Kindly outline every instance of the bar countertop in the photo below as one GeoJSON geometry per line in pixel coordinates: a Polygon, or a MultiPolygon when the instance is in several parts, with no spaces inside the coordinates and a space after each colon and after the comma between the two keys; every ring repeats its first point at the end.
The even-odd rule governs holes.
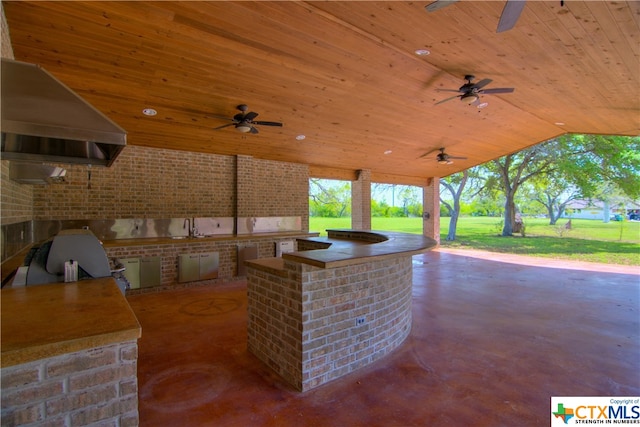
{"type": "Polygon", "coordinates": [[[437,241],[431,238],[422,235],[387,231],[337,230],[327,230],[329,236],[304,239],[298,239],[331,244],[328,248],[288,253],[282,255],[283,259],[311,265],[321,268],[331,268],[368,262],[369,260],[402,256],[411,256],[431,250],[437,246],[437,241]]]}
{"type": "Polygon", "coordinates": [[[75,282],[5,288],[0,291],[2,300],[1,321],[1,367],[7,367],[54,356],[140,338],[141,334],[141,327],[134,313],[112,277],[75,282]]]}
{"type": "Polygon", "coordinates": [[[276,239],[283,238],[291,238],[303,235],[311,237],[317,236],[320,233],[297,231],[290,232],[257,233],[253,234],[233,234],[190,237],[168,237],[146,238],[138,238],[111,240],[107,240],[103,241],[103,247],[108,248],[134,246],[163,245],[186,245],[211,242],[220,241],[239,240],[237,241],[265,238],[272,238],[276,239]]]}

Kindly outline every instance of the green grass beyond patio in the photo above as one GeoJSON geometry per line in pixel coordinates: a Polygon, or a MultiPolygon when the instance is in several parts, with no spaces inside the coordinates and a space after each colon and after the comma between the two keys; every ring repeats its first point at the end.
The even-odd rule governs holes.
{"type": "MultiPolygon", "coordinates": [[[[445,241],[448,232],[449,218],[445,217],[441,220],[441,246],[462,249],[473,249],[551,258],[625,265],[640,265],[640,222],[632,222],[628,221],[603,223],[602,221],[573,219],[571,230],[561,228],[567,223],[566,219],[560,220],[557,226],[550,226],[545,218],[525,218],[526,236],[501,237],[502,219],[490,217],[463,217],[459,219],[456,240],[452,242],[445,241]]],[[[381,218],[373,217],[371,229],[422,234],[422,218],[381,218]]],[[[309,229],[326,235],[325,230],[331,228],[351,228],[351,218],[327,218],[311,217],[309,229]]]]}

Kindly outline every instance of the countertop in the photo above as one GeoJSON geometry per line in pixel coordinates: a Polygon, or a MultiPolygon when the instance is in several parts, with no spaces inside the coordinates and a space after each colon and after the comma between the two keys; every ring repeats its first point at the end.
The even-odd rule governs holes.
{"type": "MultiPolygon", "coordinates": [[[[368,262],[373,259],[380,259],[396,257],[400,255],[405,256],[410,256],[423,253],[436,247],[438,241],[422,235],[396,232],[382,231],[340,230],[327,230],[330,237],[314,237],[298,240],[306,240],[331,244],[330,248],[286,253],[282,254],[283,259],[311,265],[321,268],[332,268],[368,262]]],[[[254,263],[259,268],[268,266],[259,264],[257,259],[256,261],[247,261],[248,264],[254,263]]]]}
{"type": "Polygon", "coordinates": [[[61,283],[1,289],[0,294],[2,299],[1,320],[1,367],[11,366],[63,354],[141,338],[141,327],[131,308],[112,277],[68,283],[61,283]]]}
{"type": "Polygon", "coordinates": [[[169,237],[147,238],[138,238],[111,240],[107,240],[103,241],[103,247],[108,248],[134,246],[157,245],[180,244],[189,244],[202,243],[214,241],[243,240],[249,240],[269,237],[274,238],[282,238],[306,235],[311,237],[318,236],[319,233],[302,231],[292,231],[290,232],[278,232],[266,233],[244,234],[238,234],[215,235],[203,237],[195,237],[173,238],[169,237]]]}
{"type": "MultiPolygon", "coordinates": [[[[168,237],[146,238],[139,238],[108,240],[102,242],[104,248],[113,248],[137,246],[178,245],[188,246],[195,244],[219,241],[238,240],[238,241],[255,239],[272,238],[283,238],[304,236],[313,237],[318,236],[318,232],[294,231],[288,232],[279,232],[248,234],[235,235],[237,234],[218,235],[194,238],[172,238],[168,237]]],[[[17,268],[23,265],[24,260],[32,245],[30,245],[8,259],[2,262],[1,272],[0,272],[3,286],[7,284],[12,280],[17,268]]]]}

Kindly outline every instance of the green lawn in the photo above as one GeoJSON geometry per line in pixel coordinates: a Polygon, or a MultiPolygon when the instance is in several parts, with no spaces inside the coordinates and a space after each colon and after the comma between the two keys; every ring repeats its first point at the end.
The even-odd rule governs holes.
{"type": "MultiPolygon", "coordinates": [[[[640,265],[640,222],[632,222],[628,221],[604,223],[596,220],[572,220],[572,230],[563,230],[561,234],[557,228],[566,224],[566,220],[559,221],[559,226],[550,226],[545,218],[525,218],[526,236],[501,237],[502,219],[485,217],[461,217],[458,222],[456,242],[444,241],[448,232],[449,218],[441,218],[441,246],[446,247],[476,249],[507,253],[521,254],[559,259],[566,259],[624,265],[640,265]]],[[[372,229],[422,234],[422,218],[372,218],[372,229]]],[[[325,218],[311,217],[309,229],[325,235],[328,228],[351,228],[351,218],[325,218]]]]}

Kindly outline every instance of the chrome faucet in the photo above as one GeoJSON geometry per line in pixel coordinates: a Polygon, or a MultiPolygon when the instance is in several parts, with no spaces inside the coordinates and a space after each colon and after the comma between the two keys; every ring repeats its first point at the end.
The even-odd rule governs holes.
{"type": "Polygon", "coordinates": [[[192,231],[191,226],[191,222],[190,218],[185,218],[183,225],[183,229],[187,228],[186,229],[188,230],[188,236],[191,236],[192,231]]]}

